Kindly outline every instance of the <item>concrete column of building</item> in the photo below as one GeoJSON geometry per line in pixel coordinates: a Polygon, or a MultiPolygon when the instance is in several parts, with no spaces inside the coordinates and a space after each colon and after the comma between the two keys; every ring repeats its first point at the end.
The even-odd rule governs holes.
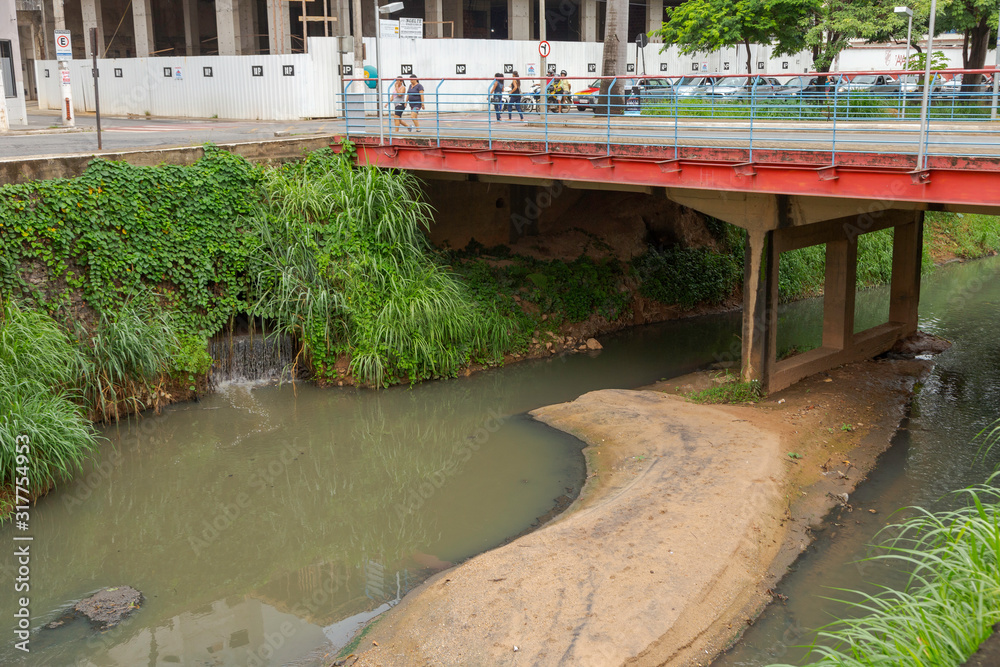
{"type": "Polygon", "coordinates": [[[774,353],[777,326],[778,278],[778,257],[774,243],[774,232],[754,229],[747,232],[744,266],[744,282],[741,375],[745,381],[757,380],[766,383],[774,353]]]}
{"type": "Polygon", "coordinates": [[[238,0],[239,6],[238,16],[239,16],[238,29],[240,48],[241,55],[251,55],[255,54],[259,51],[256,26],[256,4],[255,0],[238,0]]]}
{"type": "Polygon", "coordinates": [[[201,53],[200,30],[200,25],[198,11],[198,4],[197,0],[182,0],[182,4],[184,28],[186,53],[187,56],[197,56],[201,53]]]}
{"type": "Polygon", "coordinates": [[[842,350],[852,347],[854,333],[857,265],[857,240],[845,240],[827,241],[826,246],[824,298],[824,323],[822,339],[822,347],[833,350],[842,350]]]}
{"type": "Polygon", "coordinates": [[[335,34],[346,36],[351,34],[349,0],[337,0],[336,9],[337,21],[335,25],[336,29],[335,34]]]}
{"type": "MultiPolygon", "coordinates": [[[[648,33],[660,29],[663,23],[664,9],[663,0],[647,0],[646,32],[648,33]]],[[[660,42],[659,38],[654,39],[650,40],[660,42]]],[[[629,36],[634,39],[634,35],[629,36]]]]}
{"type": "Polygon", "coordinates": [[[582,0],[580,5],[581,13],[581,36],[583,41],[588,42],[594,42],[598,41],[597,32],[598,23],[597,0],[582,0]]]}
{"type": "Polygon", "coordinates": [[[530,40],[531,18],[531,5],[530,0],[507,0],[508,12],[508,38],[516,40],[530,40]]]}
{"type": "Polygon", "coordinates": [[[218,47],[218,55],[241,55],[239,5],[238,0],[215,0],[218,47]]]}
{"type": "Polygon", "coordinates": [[[52,0],[52,19],[54,26],[54,30],[65,30],[66,28],[64,4],[63,0],[52,0]]]}
{"type": "Polygon", "coordinates": [[[893,261],[890,292],[891,296],[889,321],[902,326],[902,336],[908,336],[917,330],[920,290],[921,264],[923,241],[923,211],[913,212],[899,212],[903,215],[914,215],[914,221],[894,227],[893,252],[893,261]]]}
{"type": "MultiPolygon", "coordinates": [[[[289,3],[285,0],[267,0],[267,6],[269,49],[270,54],[286,54],[291,53],[291,33],[289,3]]],[[[346,21],[342,17],[340,21],[346,21]]]]}
{"type": "Polygon", "coordinates": [[[444,25],[440,22],[444,21],[444,0],[425,0],[424,4],[425,8],[425,14],[424,18],[425,24],[425,37],[430,38],[442,38],[445,34],[444,25]]]}
{"type": "Polygon", "coordinates": [[[102,4],[102,0],[82,0],[82,18],[86,55],[89,59],[93,55],[92,51],[93,47],[90,37],[90,32],[92,28],[97,28],[97,39],[99,47],[98,57],[103,57],[106,44],[104,32],[102,4]]]}
{"type": "Polygon", "coordinates": [[[135,47],[137,57],[149,57],[155,50],[155,46],[151,0],[132,0],[135,47]]]}
{"type": "MultiPolygon", "coordinates": [[[[463,38],[464,34],[464,4],[463,0],[443,0],[444,10],[444,21],[453,21],[453,37],[459,39],[463,38]]],[[[445,37],[449,36],[449,28],[445,25],[443,33],[445,37]]]]}

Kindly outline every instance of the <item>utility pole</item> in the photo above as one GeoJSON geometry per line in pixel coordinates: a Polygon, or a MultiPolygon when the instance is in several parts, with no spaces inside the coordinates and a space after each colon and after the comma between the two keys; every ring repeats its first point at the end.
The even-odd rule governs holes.
{"type": "Polygon", "coordinates": [[[926,138],[928,130],[928,112],[929,94],[932,83],[930,76],[933,51],[933,44],[935,28],[936,8],[936,0],[931,0],[928,32],[927,51],[925,61],[924,80],[921,109],[918,154],[916,170],[920,171],[925,168],[926,138]]]}

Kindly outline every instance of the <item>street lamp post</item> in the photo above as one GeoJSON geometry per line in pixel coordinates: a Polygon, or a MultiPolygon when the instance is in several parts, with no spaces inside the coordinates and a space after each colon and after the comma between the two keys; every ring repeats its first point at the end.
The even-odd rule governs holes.
{"type": "Polygon", "coordinates": [[[926,156],[926,136],[928,129],[928,106],[931,83],[930,75],[931,71],[931,63],[933,55],[933,44],[935,28],[936,8],[936,0],[931,0],[927,45],[927,51],[925,59],[924,78],[920,119],[920,127],[918,153],[916,168],[917,172],[923,170],[926,156]]]}
{"type": "Polygon", "coordinates": [[[897,6],[893,9],[895,14],[904,15],[908,15],[908,27],[906,45],[906,49],[904,59],[904,70],[908,70],[908,61],[911,43],[913,11],[911,8],[904,6],[897,6]]]}
{"type": "Polygon", "coordinates": [[[894,13],[908,16],[908,25],[905,54],[903,67],[904,73],[900,79],[900,117],[905,115],[906,86],[907,82],[905,72],[908,71],[908,62],[911,43],[913,10],[905,6],[895,6],[894,13]]]}
{"type": "Polygon", "coordinates": [[[403,2],[392,2],[386,5],[379,7],[378,0],[374,0],[376,11],[376,39],[375,43],[376,47],[376,70],[377,110],[379,127],[380,145],[384,143],[384,133],[382,111],[382,93],[381,82],[383,73],[381,68],[380,53],[381,15],[387,15],[402,10],[404,6],[403,2]]]}

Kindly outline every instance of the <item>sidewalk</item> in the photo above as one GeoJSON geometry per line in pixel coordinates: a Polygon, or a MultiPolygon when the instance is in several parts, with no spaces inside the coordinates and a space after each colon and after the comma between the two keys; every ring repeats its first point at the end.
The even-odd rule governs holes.
{"type": "Polygon", "coordinates": [[[55,134],[81,132],[91,132],[95,129],[87,126],[67,127],[62,126],[59,112],[55,110],[39,110],[37,101],[26,101],[28,125],[11,125],[9,131],[4,133],[4,136],[19,136],[41,134],[55,134]]]}

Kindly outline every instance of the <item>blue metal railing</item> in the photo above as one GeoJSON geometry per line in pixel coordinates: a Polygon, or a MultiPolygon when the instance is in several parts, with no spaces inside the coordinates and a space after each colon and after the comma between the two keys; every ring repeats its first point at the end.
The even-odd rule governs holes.
{"type": "MultiPolygon", "coordinates": [[[[676,156],[687,147],[745,149],[748,163],[763,149],[829,152],[832,165],[844,151],[917,155],[922,147],[930,156],[1000,157],[1000,123],[989,120],[993,96],[989,80],[974,85],[968,80],[974,75],[996,76],[996,69],[982,70],[943,70],[932,77],[927,114],[931,128],[923,140],[919,134],[921,74],[895,72],[825,73],[785,76],[783,81],[761,75],[710,75],[697,88],[666,77],[609,77],[611,94],[599,99],[598,88],[602,78],[564,77],[572,92],[552,90],[557,78],[539,80],[538,91],[522,92],[520,104],[532,110],[515,107],[506,96],[499,101],[499,109],[512,117],[496,119],[498,102],[488,92],[494,79],[438,78],[434,90],[434,141],[439,147],[444,139],[484,139],[491,150],[497,141],[542,141],[547,152],[572,143],[603,144],[607,155],[619,144],[671,145],[676,156]],[[513,111],[524,112],[524,121],[514,120],[513,111]],[[620,106],[628,110],[625,115],[615,113],[620,106]]],[[[348,136],[378,135],[381,120],[388,143],[401,140],[392,108],[387,116],[372,120],[372,104],[360,102],[359,80],[345,80],[344,97],[348,136]]],[[[536,78],[520,77],[521,90],[530,89],[536,78]]]]}

